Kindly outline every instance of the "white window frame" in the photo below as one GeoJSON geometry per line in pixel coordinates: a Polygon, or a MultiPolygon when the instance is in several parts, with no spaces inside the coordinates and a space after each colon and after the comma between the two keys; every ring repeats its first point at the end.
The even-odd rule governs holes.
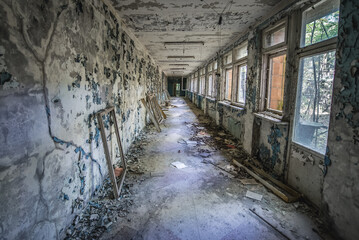
{"type": "MultiPolygon", "coordinates": [[[[314,44],[302,47],[301,42],[302,44],[302,37],[303,31],[301,31],[300,38],[300,48],[297,52],[298,57],[297,66],[298,70],[302,59],[312,56],[317,55],[324,53],[335,51],[337,47],[338,36],[333,38],[328,39],[314,44]]],[[[300,90],[298,86],[302,80],[300,75],[299,70],[296,76],[296,95],[294,100],[295,102],[295,106],[293,109],[293,123],[291,129],[291,143],[294,145],[307,150],[316,154],[320,156],[324,156],[325,155],[315,149],[305,146],[298,142],[294,141],[295,136],[296,124],[295,120],[296,116],[297,106],[297,100],[298,94],[300,90]]],[[[304,28],[302,18],[305,11],[313,6],[309,6],[306,8],[302,9],[301,16],[301,21],[299,21],[301,25],[300,30],[304,28]]],[[[321,1],[312,5],[319,5],[323,1],[321,1]]],[[[331,106],[332,108],[333,100],[332,99],[331,106]]],[[[335,75],[333,80],[335,80],[335,75]]],[[[332,95],[333,98],[333,92],[332,95]]],[[[334,81],[333,84],[334,86],[334,81]]]]}

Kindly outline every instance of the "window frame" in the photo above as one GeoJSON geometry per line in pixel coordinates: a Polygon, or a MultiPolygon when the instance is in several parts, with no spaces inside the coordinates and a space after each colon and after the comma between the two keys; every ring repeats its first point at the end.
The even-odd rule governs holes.
{"type": "MultiPolygon", "coordinates": [[[[270,90],[269,80],[270,78],[269,73],[270,75],[270,58],[272,57],[279,56],[285,54],[288,58],[288,43],[289,21],[287,16],[272,26],[267,27],[263,32],[262,37],[262,62],[260,94],[260,106],[259,110],[267,115],[269,115],[278,119],[282,119],[284,113],[284,109],[281,111],[274,109],[269,108],[269,96],[268,94],[270,90]],[[285,27],[285,35],[284,42],[268,47],[264,46],[265,37],[269,34],[274,32],[282,28],[285,27]]],[[[288,81],[286,72],[288,67],[286,66],[284,76],[285,74],[285,82],[288,81]]],[[[288,99],[284,99],[285,93],[283,99],[283,103],[288,99]]],[[[287,66],[288,59],[287,58],[285,64],[287,66]]],[[[285,85],[284,86],[284,92],[286,92],[285,85]]]]}
{"type": "Polygon", "coordinates": [[[201,95],[205,96],[206,94],[206,79],[205,68],[203,68],[199,70],[199,92],[198,90],[199,95],[201,95]]]}
{"type": "Polygon", "coordinates": [[[247,64],[248,58],[248,41],[245,41],[240,44],[237,47],[233,48],[233,52],[232,54],[233,58],[232,63],[233,61],[232,76],[232,95],[231,104],[240,107],[244,107],[246,102],[246,96],[244,103],[238,102],[237,100],[238,92],[239,72],[239,68],[243,66],[247,66],[246,77],[246,84],[247,86],[248,68],[248,62],[247,64]],[[236,51],[246,46],[247,51],[247,55],[241,58],[237,58],[237,52],[236,51]]]}
{"type": "MultiPolygon", "coordinates": [[[[240,77],[240,73],[239,69],[244,66],[246,66],[246,72],[245,87],[245,91],[246,93],[247,85],[248,69],[248,65],[246,60],[242,60],[241,62],[237,62],[234,66],[235,72],[235,78],[233,86],[234,90],[235,96],[233,96],[233,100],[232,104],[240,107],[244,107],[246,103],[246,95],[245,93],[244,102],[239,102],[238,99],[238,88],[240,77]]],[[[233,90],[232,93],[233,95],[233,90]]]]}
{"type": "MultiPolygon", "coordinates": [[[[304,12],[313,6],[317,5],[323,1],[318,1],[305,8],[301,9],[299,20],[300,28],[299,26],[300,31],[299,36],[300,34],[299,47],[296,51],[297,56],[296,61],[296,66],[298,70],[296,75],[294,76],[295,80],[292,84],[295,84],[295,89],[294,104],[292,118],[292,126],[290,132],[290,139],[291,143],[298,147],[305,149],[310,152],[314,153],[315,155],[324,156],[324,154],[315,149],[306,146],[296,141],[295,140],[296,122],[296,118],[298,109],[299,103],[297,103],[298,95],[301,90],[298,85],[302,85],[303,79],[299,79],[301,78],[300,70],[299,70],[301,63],[302,59],[313,56],[334,51],[336,51],[337,47],[338,35],[335,37],[306,46],[301,47],[302,37],[303,31],[302,30],[304,26],[303,17],[304,12]]],[[[332,93],[331,97],[333,98],[333,93],[335,77],[335,73],[334,72],[333,80],[332,93]]],[[[332,99],[330,112],[332,111],[333,99],[332,99]]],[[[330,124],[330,118],[329,120],[329,126],[330,124]]],[[[337,65],[337,62],[334,63],[337,65]]]]}
{"type": "Polygon", "coordinates": [[[210,62],[207,67],[206,82],[206,94],[205,94],[207,97],[214,98],[214,67],[214,61],[210,62]],[[210,75],[212,77],[211,92],[209,92],[210,86],[209,79],[210,75]]]}

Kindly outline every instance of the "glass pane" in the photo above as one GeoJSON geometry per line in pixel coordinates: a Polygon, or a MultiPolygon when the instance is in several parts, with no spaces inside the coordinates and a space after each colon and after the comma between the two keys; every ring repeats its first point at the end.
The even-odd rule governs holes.
{"type": "Polygon", "coordinates": [[[236,58],[237,60],[247,56],[248,54],[247,49],[247,45],[246,45],[242,47],[237,49],[236,52],[236,58]]]}
{"type": "Polygon", "coordinates": [[[225,85],[226,83],[225,88],[225,100],[229,100],[229,101],[231,100],[231,96],[232,82],[232,69],[228,69],[227,71],[226,69],[226,80],[225,85]]]}
{"type": "Polygon", "coordinates": [[[270,47],[284,42],[285,40],[285,27],[283,27],[271,33],[268,33],[265,37],[265,47],[270,47]]]}
{"type": "Polygon", "coordinates": [[[217,68],[217,60],[216,62],[215,60],[213,69],[216,70],[217,68]]]}
{"type": "Polygon", "coordinates": [[[213,77],[211,73],[208,77],[208,90],[207,95],[212,96],[212,91],[213,81],[213,77]]]}
{"type": "Polygon", "coordinates": [[[338,32],[339,10],[339,0],[329,0],[327,1],[323,1],[303,13],[303,18],[302,43],[302,47],[314,44],[337,36],[338,32]]]}
{"type": "Polygon", "coordinates": [[[317,55],[308,57],[301,59],[300,66],[300,73],[298,83],[298,90],[296,104],[296,110],[295,115],[293,141],[323,154],[324,154],[326,149],[330,116],[332,93],[332,88],[334,76],[335,62],[335,50],[317,55]]]}
{"type": "Polygon", "coordinates": [[[245,103],[245,99],[246,83],[246,79],[247,67],[246,65],[244,66],[240,66],[238,71],[239,75],[238,82],[238,92],[237,101],[241,103],[245,103]]]}
{"type": "Polygon", "coordinates": [[[268,107],[273,110],[282,111],[283,107],[284,84],[285,78],[285,74],[286,54],[270,58],[270,65],[269,86],[269,92],[268,107]]]}

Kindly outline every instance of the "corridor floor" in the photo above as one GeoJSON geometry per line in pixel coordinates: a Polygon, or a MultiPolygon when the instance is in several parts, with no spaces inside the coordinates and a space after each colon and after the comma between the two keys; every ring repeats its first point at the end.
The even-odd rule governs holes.
{"type": "Polygon", "coordinates": [[[130,171],[125,181],[129,190],[123,190],[121,202],[127,198],[131,199],[126,215],[122,215],[101,235],[101,239],[183,239],[216,240],[225,239],[330,239],[323,235],[323,229],[319,220],[314,217],[314,211],[305,204],[299,202],[291,204],[285,203],[260,184],[246,185],[241,183],[239,175],[244,173],[237,173],[231,164],[233,148],[225,151],[221,148],[206,143],[205,138],[212,139],[226,139],[229,135],[220,129],[213,131],[214,126],[207,117],[204,117],[202,112],[191,103],[182,98],[172,98],[171,105],[166,112],[167,118],[161,126],[162,130],[159,134],[152,126],[145,130],[146,137],[133,145],[132,153],[136,153],[136,148],[141,148],[141,152],[129,161],[130,171]],[[245,197],[247,190],[263,195],[260,201],[245,197]],[[181,169],[175,167],[170,164],[177,161],[181,162],[187,166],[181,169]],[[261,218],[254,214],[251,210],[255,211],[261,218]]]}

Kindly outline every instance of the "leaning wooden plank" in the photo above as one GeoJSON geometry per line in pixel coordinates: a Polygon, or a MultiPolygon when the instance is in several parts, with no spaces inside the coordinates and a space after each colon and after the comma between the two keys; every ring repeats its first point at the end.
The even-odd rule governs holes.
{"type": "Polygon", "coordinates": [[[149,115],[152,122],[155,126],[158,132],[161,132],[161,129],[157,120],[153,114],[153,113],[150,108],[147,104],[146,100],[142,98],[141,101],[142,103],[145,107],[149,115]]]}
{"type": "Polygon", "coordinates": [[[156,101],[156,97],[154,96],[149,96],[148,98],[148,102],[149,102],[154,113],[159,123],[161,123],[163,121],[163,117],[160,112],[157,106],[156,101]]]}
{"type": "Polygon", "coordinates": [[[124,171],[121,177],[121,182],[125,181],[124,180],[125,174],[127,170],[126,162],[125,161],[121,143],[119,134],[116,116],[114,109],[114,107],[110,107],[108,108],[103,110],[97,113],[97,117],[102,139],[108,170],[109,174],[112,184],[114,196],[115,199],[118,199],[121,191],[122,184],[118,187],[116,178],[113,166],[113,162],[111,158],[107,142],[106,134],[104,125],[103,120],[103,116],[108,115],[110,116],[110,120],[112,116],[112,120],[114,123],[115,131],[117,143],[120,150],[121,156],[121,162],[123,166],[124,171]]]}
{"type": "Polygon", "coordinates": [[[166,119],[167,118],[165,114],[162,110],[162,109],[158,103],[159,102],[155,99],[157,98],[152,98],[155,106],[158,110],[160,114],[161,114],[164,119],[166,119]]]}
{"type": "Polygon", "coordinates": [[[247,162],[244,164],[252,168],[257,174],[261,175],[266,178],[273,183],[286,191],[295,197],[301,197],[301,194],[296,191],[288,186],[279,181],[271,176],[267,173],[262,170],[257,168],[251,164],[247,162]]]}
{"type": "Polygon", "coordinates": [[[250,170],[246,167],[235,160],[233,160],[233,163],[239,167],[241,167],[247,171],[250,175],[261,183],[279,197],[286,202],[292,202],[296,200],[296,199],[291,196],[288,196],[284,194],[284,193],[280,191],[272,185],[266,181],[250,170]]]}

